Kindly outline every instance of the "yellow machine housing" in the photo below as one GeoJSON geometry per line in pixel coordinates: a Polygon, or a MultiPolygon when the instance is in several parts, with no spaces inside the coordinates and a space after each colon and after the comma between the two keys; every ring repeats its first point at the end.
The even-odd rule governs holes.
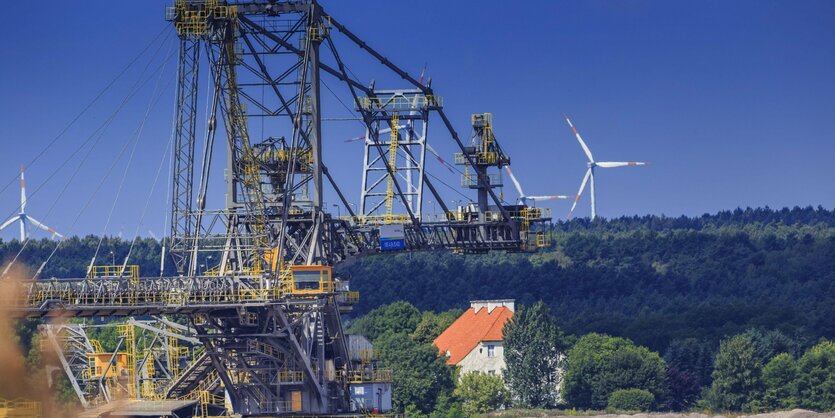
{"type": "MultiPolygon", "coordinates": [[[[90,353],[88,356],[91,378],[101,378],[112,355],[112,353],[90,353]]],[[[128,353],[121,352],[116,354],[115,359],[115,364],[112,364],[103,377],[108,378],[113,378],[120,377],[123,373],[127,373],[127,369],[128,353]]]]}
{"type": "Polygon", "coordinates": [[[313,265],[295,265],[290,266],[292,282],[292,293],[297,294],[312,294],[329,293],[333,292],[333,281],[332,272],[333,268],[331,266],[313,265]]]}

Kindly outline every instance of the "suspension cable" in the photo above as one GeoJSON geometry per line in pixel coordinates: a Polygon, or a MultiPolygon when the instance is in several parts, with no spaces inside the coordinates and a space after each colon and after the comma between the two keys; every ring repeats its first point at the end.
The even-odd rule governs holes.
{"type": "MultiPolygon", "coordinates": [[[[153,54],[148,62],[140,74],[137,81],[131,89],[128,94],[122,101],[117,109],[88,136],[86,140],[71,153],[51,172],[47,178],[36,187],[28,196],[29,200],[36,195],[68,164],[72,161],[75,157],[89,142],[93,140],[97,134],[103,134],[126,104],[138,91],[136,87],[150,66],[156,56],[162,48],[165,43],[161,43],[158,48],[153,54]]],[[[18,207],[8,214],[9,217],[13,215],[20,210],[22,206],[18,204],[18,207]]],[[[156,73],[160,69],[158,68],[152,74],[156,73]]],[[[144,85],[150,78],[141,84],[144,85]]]]}
{"type": "Polygon", "coordinates": [[[160,160],[160,163],[158,167],[150,190],[143,209],[141,213],[140,218],[135,231],[135,235],[132,241],[127,254],[124,260],[121,271],[123,274],[126,267],[136,242],[139,237],[139,230],[142,225],[155,190],[162,169],[169,156],[173,141],[173,137],[171,137],[163,150],[163,156],[160,160]]]}
{"type": "MultiPolygon", "coordinates": [[[[165,27],[130,61],[119,71],[115,77],[108,82],[105,86],[59,133],[59,134],[55,137],[28,162],[25,166],[32,166],[85,114],[131,67],[137,62],[142,55],[155,44],[161,35],[169,29],[165,27]]],[[[0,193],[4,192],[12,184],[17,180],[17,176],[14,176],[0,189],[0,193]]]]}
{"type": "MultiPolygon", "coordinates": [[[[95,130],[91,134],[62,164],[51,173],[47,180],[47,182],[57,174],[79,152],[91,141],[95,139],[93,145],[82,159],[82,161],[79,165],[49,209],[48,214],[52,211],[60,197],[66,190],[92,152],[95,147],[103,137],[109,127],[124,107],[152,77],[155,72],[159,71],[159,67],[142,83],[142,77],[150,66],[163,44],[160,44],[160,46],[143,69],[139,78],[126,96],[120,104],[108,118],[95,130]]],[[[10,262],[5,267],[0,277],[4,277],[17,260],[28,245],[31,239],[31,235],[25,239],[21,248],[10,262]]],[[[37,271],[35,277],[39,274],[58,249],[64,240],[60,240],[55,248],[37,271]]],[[[99,186],[87,202],[82,211],[88,206],[91,201],[93,196],[97,193],[104,181],[109,175],[111,171],[108,171],[99,186]]],[[[81,211],[71,225],[71,229],[74,226],[81,214],[81,211]]],[[[46,184],[42,182],[32,195],[33,195],[46,184]]],[[[111,169],[115,166],[115,163],[121,158],[121,152],[118,158],[114,162],[111,169]]]]}
{"type": "Polygon", "coordinates": [[[162,93],[155,98],[160,85],[165,68],[172,54],[173,48],[169,48],[168,57],[164,60],[162,70],[157,80],[144,115],[137,130],[136,136],[133,142],[132,148],[115,196],[101,235],[87,272],[89,274],[94,264],[104,239],[104,235],[109,226],[114,211],[122,192],[125,180],[132,164],[136,149],[141,138],[145,124],[152,109],[163,95],[162,93]]]}

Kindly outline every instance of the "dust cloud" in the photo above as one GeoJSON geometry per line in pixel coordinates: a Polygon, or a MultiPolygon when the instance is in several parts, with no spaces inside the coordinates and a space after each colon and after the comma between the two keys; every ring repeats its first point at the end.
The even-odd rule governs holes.
{"type": "MultiPolygon", "coordinates": [[[[0,278],[0,398],[11,400],[21,398],[41,403],[43,417],[75,416],[77,411],[57,401],[54,391],[50,389],[46,370],[55,368],[44,368],[46,364],[59,365],[55,352],[49,349],[41,351],[38,363],[27,365],[27,357],[23,350],[23,343],[28,345],[29,341],[21,341],[21,334],[19,330],[25,327],[36,328],[37,324],[30,322],[16,315],[14,307],[19,306],[23,297],[23,280],[32,277],[26,269],[12,267],[5,277],[0,278]]],[[[63,368],[53,373],[63,373],[63,368]]],[[[32,350],[41,350],[36,345],[32,350]]],[[[33,339],[37,343],[37,338],[33,339]]]]}

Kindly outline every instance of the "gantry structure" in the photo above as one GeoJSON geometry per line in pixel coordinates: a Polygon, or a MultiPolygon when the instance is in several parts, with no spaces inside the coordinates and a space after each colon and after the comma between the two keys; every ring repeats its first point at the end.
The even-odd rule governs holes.
{"type": "MultiPolygon", "coordinates": [[[[490,114],[473,115],[471,141],[462,140],[444,110],[442,98],[431,87],[391,62],[313,0],[295,1],[257,0],[239,1],[177,0],[166,14],[180,40],[174,139],[170,236],[166,244],[177,273],[168,277],[142,277],[127,265],[93,268],[87,278],[23,282],[17,313],[32,317],[153,317],[162,322],[168,314],[188,317],[188,325],[131,321],[120,329],[124,371],[132,377],[119,389],[139,399],[180,399],[187,396],[227,403],[232,412],[246,416],[355,414],[350,387],[371,380],[390,381],[390,373],[369,370],[351,359],[340,317],[358,297],[333,269],[348,259],[388,251],[447,250],[463,253],[528,250],[543,242],[540,226],[551,220],[543,208],[504,204],[495,190],[501,183],[499,169],[511,162],[496,140],[490,114]],[[356,212],[327,168],[323,151],[322,85],[324,77],[345,87],[366,130],[361,202],[356,212]],[[455,161],[464,168],[463,186],[476,192],[475,202],[449,209],[424,168],[429,119],[441,122],[432,140],[451,141],[459,150],[455,161]],[[336,47],[337,41],[359,48],[362,56],[406,84],[398,89],[380,89],[353,76],[336,47]],[[219,164],[225,172],[224,207],[210,209],[210,171],[219,164]],[[428,193],[446,214],[443,220],[422,221],[423,194],[428,193]],[[327,211],[323,200],[326,188],[335,195],[348,215],[338,218],[327,211]],[[137,351],[137,325],[150,342],[137,351]],[[208,98],[207,115],[198,113],[198,96],[208,98]],[[201,73],[211,80],[206,91],[199,90],[201,73]],[[224,155],[214,154],[216,141],[223,141],[224,155]],[[178,346],[199,347],[187,357],[178,346]],[[213,258],[210,268],[199,267],[213,258]]],[[[48,330],[53,346],[66,350],[61,363],[72,378],[82,402],[115,396],[106,384],[113,372],[88,368],[106,356],[78,329],[69,326],[48,330]]],[[[115,352],[101,364],[120,364],[115,352]]]]}

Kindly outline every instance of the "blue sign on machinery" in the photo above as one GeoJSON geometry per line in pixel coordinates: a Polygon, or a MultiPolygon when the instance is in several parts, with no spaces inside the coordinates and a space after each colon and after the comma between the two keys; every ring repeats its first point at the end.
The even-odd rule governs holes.
{"type": "Polygon", "coordinates": [[[391,251],[404,250],[406,249],[404,229],[403,230],[403,225],[380,225],[380,251],[391,251]]]}

